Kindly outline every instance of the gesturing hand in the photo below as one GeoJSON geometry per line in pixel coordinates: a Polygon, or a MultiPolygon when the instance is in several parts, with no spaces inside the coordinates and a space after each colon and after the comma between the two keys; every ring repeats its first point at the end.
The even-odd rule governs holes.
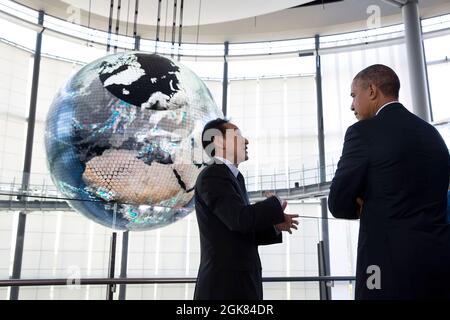
{"type": "MultiPolygon", "coordinates": [[[[284,231],[286,231],[292,234],[292,230],[290,229],[294,229],[297,230],[298,221],[293,218],[297,218],[300,216],[296,214],[288,214],[284,213],[284,222],[283,222],[274,226],[279,232],[284,231]]],[[[267,198],[274,196],[279,200],[283,211],[283,213],[286,208],[288,204],[286,200],[281,199],[273,192],[266,191],[264,194],[267,198]]]]}
{"type": "Polygon", "coordinates": [[[292,230],[290,229],[294,229],[297,230],[298,221],[295,219],[293,218],[297,218],[300,216],[296,214],[288,214],[284,213],[284,222],[283,222],[279,224],[275,225],[276,229],[281,232],[282,231],[286,231],[290,233],[288,234],[292,234],[292,230]]]}

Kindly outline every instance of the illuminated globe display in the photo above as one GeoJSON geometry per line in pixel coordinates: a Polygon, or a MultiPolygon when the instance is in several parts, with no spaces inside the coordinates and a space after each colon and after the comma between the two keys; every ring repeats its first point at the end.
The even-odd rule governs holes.
{"type": "Polygon", "coordinates": [[[191,70],[172,60],[157,55],[138,52],[127,52],[107,56],[88,64],[75,74],[55,96],[46,120],[45,142],[48,166],[54,183],[73,208],[90,219],[110,228],[121,230],[147,230],[167,225],[189,214],[194,206],[194,184],[205,160],[201,142],[201,133],[205,123],[222,115],[205,84],[191,70]]]}

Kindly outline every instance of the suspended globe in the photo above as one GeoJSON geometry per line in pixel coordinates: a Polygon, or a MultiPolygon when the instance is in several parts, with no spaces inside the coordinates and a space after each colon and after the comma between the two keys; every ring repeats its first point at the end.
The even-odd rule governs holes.
{"type": "Polygon", "coordinates": [[[180,63],[158,55],[139,52],[126,52],[107,56],[88,64],[70,78],[55,96],[46,119],[45,143],[48,166],[53,182],[72,208],[88,218],[108,227],[119,230],[149,230],[167,225],[189,214],[193,209],[193,188],[205,158],[201,142],[201,133],[205,123],[222,115],[206,86],[199,77],[180,63]]]}

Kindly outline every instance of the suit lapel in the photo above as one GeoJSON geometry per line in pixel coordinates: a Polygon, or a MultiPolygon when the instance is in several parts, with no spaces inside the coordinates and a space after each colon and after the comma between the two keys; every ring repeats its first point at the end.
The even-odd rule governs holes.
{"type": "Polygon", "coordinates": [[[217,159],[214,160],[208,163],[208,165],[218,165],[225,166],[225,168],[224,168],[229,176],[233,184],[240,195],[244,203],[248,205],[250,204],[249,201],[248,196],[245,189],[245,185],[244,187],[244,191],[240,184],[237,178],[238,177],[235,177],[229,168],[224,163],[217,159]]]}
{"type": "MultiPolygon", "coordinates": [[[[236,178],[228,167],[226,167],[226,170],[236,188],[241,196],[241,197],[245,204],[249,205],[248,197],[245,190],[243,190],[237,178],[236,178]]],[[[227,166],[224,164],[223,164],[223,165],[227,166]]]]}
{"type": "Polygon", "coordinates": [[[240,172],[237,178],[236,176],[236,181],[237,179],[238,183],[241,188],[242,194],[247,205],[251,204],[250,203],[248,196],[247,189],[246,191],[245,181],[241,173],[240,172]],[[240,181],[239,176],[240,175],[242,179],[240,181]]]}

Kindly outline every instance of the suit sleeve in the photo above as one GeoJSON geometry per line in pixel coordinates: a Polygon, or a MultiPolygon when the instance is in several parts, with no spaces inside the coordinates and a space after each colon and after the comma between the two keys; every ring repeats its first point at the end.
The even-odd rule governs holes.
{"type": "Polygon", "coordinates": [[[331,185],[328,201],[329,209],[333,216],[337,218],[352,219],[358,219],[357,212],[358,207],[355,199],[362,196],[367,174],[369,158],[367,145],[363,140],[361,135],[355,127],[351,125],[346,132],[342,155],[338,163],[337,169],[331,185]]]}
{"type": "Polygon", "coordinates": [[[234,188],[231,179],[218,173],[209,173],[202,176],[198,187],[201,198],[214,214],[231,230],[246,233],[252,230],[263,230],[273,226],[284,221],[284,215],[281,205],[276,197],[271,197],[260,202],[250,205],[245,204],[239,194],[234,188]]]}
{"type": "Polygon", "coordinates": [[[257,230],[255,234],[256,238],[256,244],[259,245],[268,245],[278,243],[282,243],[282,232],[277,232],[274,226],[271,226],[263,230],[257,230]]]}

